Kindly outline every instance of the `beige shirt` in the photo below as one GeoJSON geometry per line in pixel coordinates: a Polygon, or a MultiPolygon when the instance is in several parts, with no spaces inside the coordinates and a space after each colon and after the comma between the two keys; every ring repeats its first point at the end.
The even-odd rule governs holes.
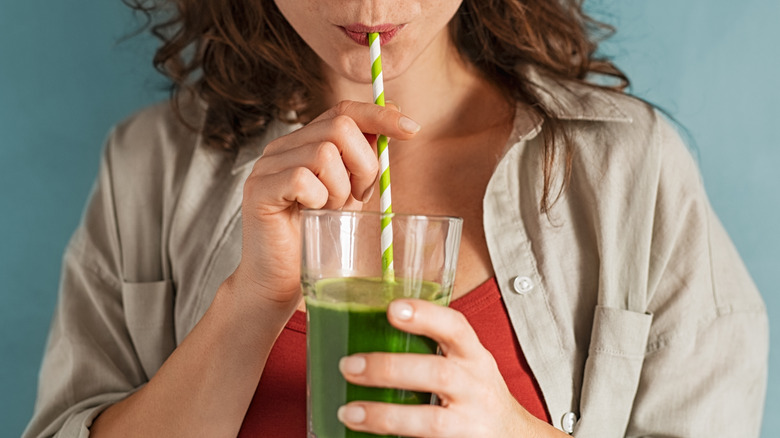
{"type": "MultiPolygon", "coordinates": [[[[764,305],[742,262],[708,203],[695,163],[671,126],[649,107],[631,98],[578,86],[562,87],[535,77],[550,93],[543,96],[574,135],[574,158],[571,186],[548,215],[539,213],[542,173],[542,124],[528,132],[519,118],[484,198],[484,229],[495,274],[517,338],[542,391],[554,425],[579,437],[661,436],[751,437],[759,434],[767,378],[768,326],[764,305]]],[[[265,143],[298,127],[278,123],[237,155],[210,148],[179,122],[166,103],[143,111],[116,127],[108,140],[97,181],[82,222],[66,250],[58,305],[42,367],[35,413],[24,437],[88,437],[90,423],[101,410],[143,386],[204,314],[221,282],[234,270],[240,259],[242,185],[265,143]]],[[[199,117],[200,109],[193,106],[191,117],[199,117]]]]}

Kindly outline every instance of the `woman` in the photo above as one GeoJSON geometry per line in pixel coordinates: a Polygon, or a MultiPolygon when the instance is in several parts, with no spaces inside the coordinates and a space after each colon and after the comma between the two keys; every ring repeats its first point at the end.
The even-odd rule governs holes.
{"type": "Polygon", "coordinates": [[[298,224],[300,208],[377,209],[375,134],[390,136],[395,211],[459,216],[465,219],[452,309],[410,300],[394,302],[388,316],[397,328],[436,339],[446,354],[421,360],[389,354],[355,355],[341,361],[344,377],[357,384],[426,390],[440,395],[442,406],[401,406],[355,402],[339,409],[339,419],[354,430],[423,437],[608,436],[757,436],[767,371],[767,322],[762,300],[709,205],[694,163],[671,127],[650,106],[622,94],[627,79],[610,62],[596,58],[592,31],[605,28],[585,16],[578,1],[397,0],[393,1],[301,0],[202,2],[179,0],[172,20],[155,28],[165,42],[154,60],[176,83],[175,111],[166,104],[148,109],[116,127],[109,139],[97,184],[85,216],[66,253],[60,299],[41,375],[39,400],[26,436],[301,436],[305,431],[298,224]],[[385,93],[396,105],[385,109],[372,105],[366,32],[382,32],[385,93]],[[596,76],[616,79],[615,87],[598,86],[596,76]]]}

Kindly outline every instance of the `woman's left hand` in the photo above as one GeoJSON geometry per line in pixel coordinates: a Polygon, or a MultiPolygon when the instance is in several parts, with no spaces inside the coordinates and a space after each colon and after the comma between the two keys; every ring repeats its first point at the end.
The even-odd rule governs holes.
{"type": "Polygon", "coordinates": [[[404,299],[395,301],[388,307],[388,318],[392,325],[403,331],[428,337],[438,342],[443,355],[384,353],[357,354],[343,358],[340,363],[340,368],[347,381],[362,386],[399,388],[437,394],[441,405],[403,405],[373,402],[355,401],[340,408],[338,414],[340,420],[350,429],[374,433],[418,437],[491,437],[568,436],[530,414],[517,402],[508,389],[493,357],[482,345],[473,329],[460,312],[425,301],[404,299]]]}

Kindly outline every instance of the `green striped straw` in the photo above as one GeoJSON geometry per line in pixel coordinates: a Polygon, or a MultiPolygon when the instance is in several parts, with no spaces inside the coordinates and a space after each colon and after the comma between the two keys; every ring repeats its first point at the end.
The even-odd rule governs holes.
{"type": "MultiPolygon", "coordinates": [[[[377,150],[381,173],[379,182],[380,194],[380,207],[383,214],[381,218],[381,242],[383,282],[394,282],[393,249],[393,237],[391,221],[392,214],[391,191],[389,161],[388,138],[379,134],[377,142],[377,150]]],[[[374,103],[381,106],[385,106],[382,72],[380,41],[379,33],[369,33],[368,37],[369,41],[373,92],[374,103]]]]}

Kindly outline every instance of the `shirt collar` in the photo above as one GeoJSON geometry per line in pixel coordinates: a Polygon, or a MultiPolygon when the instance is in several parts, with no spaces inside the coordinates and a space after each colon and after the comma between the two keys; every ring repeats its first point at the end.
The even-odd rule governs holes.
{"type": "Polygon", "coordinates": [[[622,111],[614,98],[620,94],[594,86],[571,81],[563,81],[554,79],[544,75],[534,68],[528,67],[525,76],[536,92],[536,96],[555,118],[563,120],[582,121],[598,121],[631,123],[633,119],[622,111]]]}

